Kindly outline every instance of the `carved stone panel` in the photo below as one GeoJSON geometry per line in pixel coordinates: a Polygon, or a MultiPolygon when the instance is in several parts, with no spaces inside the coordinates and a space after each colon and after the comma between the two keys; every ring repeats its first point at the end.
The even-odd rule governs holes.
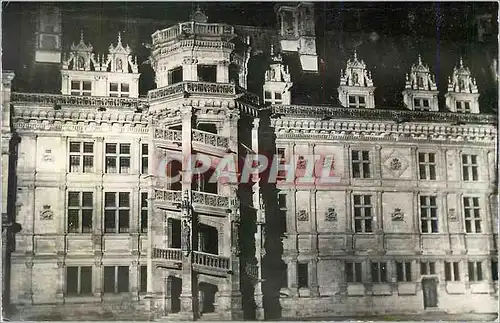
{"type": "Polygon", "coordinates": [[[297,216],[298,221],[308,221],[309,219],[309,215],[307,211],[305,210],[299,210],[299,212],[297,216]]]}
{"type": "Polygon", "coordinates": [[[335,209],[336,208],[331,207],[329,208],[328,208],[325,214],[325,220],[330,222],[337,221],[337,213],[335,209]]]}
{"type": "Polygon", "coordinates": [[[40,212],[40,219],[43,220],[52,220],[53,218],[54,212],[51,210],[51,206],[49,205],[44,205],[42,210],[40,212]]]}
{"type": "Polygon", "coordinates": [[[391,214],[391,220],[394,221],[404,221],[404,212],[399,208],[395,208],[393,212],[391,214]]]}

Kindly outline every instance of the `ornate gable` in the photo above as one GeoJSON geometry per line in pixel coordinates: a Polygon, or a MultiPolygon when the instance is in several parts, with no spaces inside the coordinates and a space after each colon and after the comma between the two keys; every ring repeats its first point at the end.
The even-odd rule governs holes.
{"type": "Polygon", "coordinates": [[[290,89],[293,84],[291,80],[291,76],[288,66],[284,64],[282,56],[280,53],[275,53],[273,44],[271,46],[270,65],[268,69],[265,73],[265,82],[263,87],[264,91],[264,102],[275,104],[291,104],[291,94],[290,89]]]}
{"type": "Polygon", "coordinates": [[[409,110],[428,111],[439,111],[438,92],[435,77],[430,71],[428,65],[423,63],[420,55],[419,54],[417,63],[412,65],[409,74],[406,74],[405,90],[403,92],[403,100],[406,106],[409,110]]]}
{"type": "Polygon", "coordinates": [[[475,78],[472,78],[471,73],[468,67],[464,67],[462,57],[460,59],[459,67],[454,68],[452,77],[448,79],[448,92],[467,93],[472,93],[474,94],[479,92],[477,87],[475,78]]]}
{"type": "Polygon", "coordinates": [[[462,57],[460,59],[459,66],[454,68],[452,76],[448,80],[448,91],[445,95],[447,109],[453,112],[464,113],[479,113],[479,105],[478,101],[479,97],[478,89],[475,78],[473,78],[470,69],[464,65],[462,57]]]}
{"type": "Polygon", "coordinates": [[[80,42],[76,45],[73,43],[71,46],[71,50],[69,54],[63,61],[62,68],[67,70],[84,71],[90,71],[95,70],[98,65],[94,57],[93,48],[92,44],[85,44],[84,39],[83,30],[80,35],[80,42]]]}
{"type": "Polygon", "coordinates": [[[131,54],[131,50],[129,45],[123,46],[121,38],[121,33],[119,32],[116,46],[113,46],[113,44],[110,44],[109,49],[109,53],[107,56],[107,60],[105,64],[105,70],[112,72],[121,73],[129,73],[129,66],[132,73],[138,73],[137,57],[135,55],[134,61],[132,61],[133,58],[131,54]]]}
{"type": "Polygon", "coordinates": [[[373,81],[370,72],[366,68],[366,63],[362,60],[358,60],[357,53],[358,52],[354,51],[354,56],[352,60],[350,58],[347,62],[346,69],[341,71],[341,77],[340,84],[346,86],[369,87],[373,87],[373,81]]]}
{"type": "Polygon", "coordinates": [[[340,103],[345,107],[368,108],[375,108],[374,93],[375,88],[371,74],[367,69],[365,62],[359,59],[355,50],[353,59],[348,59],[345,70],[341,70],[340,85],[338,89],[340,103]]]}

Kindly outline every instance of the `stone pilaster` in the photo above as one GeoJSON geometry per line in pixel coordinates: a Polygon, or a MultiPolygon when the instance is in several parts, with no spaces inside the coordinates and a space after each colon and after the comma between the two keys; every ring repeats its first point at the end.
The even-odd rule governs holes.
{"type": "Polygon", "coordinates": [[[217,83],[229,83],[229,61],[224,60],[217,62],[217,83]]]}
{"type": "Polygon", "coordinates": [[[197,65],[196,65],[198,60],[196,58],[192,57],[185,57],[183,60],[182,64],[183,72],[183,81],[198,81],[197,65]]]}
{"type": "Polygon", "coordinates": [[[310,266],[310,271],[309,275],[310,281],[310,286],[311,296],[314,297],[319,297],[319,293],[318,274],[318,261],[317,257],[315,257],[309,262],[310,266]]]}
{"type": "Polygon", "coordinates": [[[103,299],[102,298],[103,292],[103,271],[102,254],[96,254],[94,257],[94,265],[92,269],[93,273],[92,274],[92,285],[93,283],[92,289],[94,297],[103,299]]]}
{"type": "Polygon", "coordinates": [[[64,255],[60,256],[58,256],[57,263],[57,280],[56,299],[57,303],[63,303],[64,301],[65,279],[65,271],[66,269],[64,259],[64,255]]]}
{"type": "Polygon", "coordinates": [[[290,258],[287,264],[288,286],[290,290],[290,296],[294,298],[298,296],[298,291],[297,270],[297,256],[295,255],[290,258]]]}

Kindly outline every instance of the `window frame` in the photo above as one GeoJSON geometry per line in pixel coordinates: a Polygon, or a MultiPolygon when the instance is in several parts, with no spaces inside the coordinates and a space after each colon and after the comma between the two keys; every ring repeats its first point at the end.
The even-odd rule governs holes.
{"type": "Polygon", "coordinates": [[[421,276],[426,275],[436,275],[436,262],[434,261],[420,261],[420,274],[421,276]],[[425,274],[424,272],[425,270],[425,274]]]}
{"type": "Polygon", "coordinates": [[[474,233],[483,233],[482,222],[481,210],[480,203],[480,198],[476,196],[462,196],[462,206],[464,223],[464,227],[465,233],[469,234],[474,233]]]}
{"type": "Polygon", "coordinates": [[[374,198],[373,194],[361,193],[352,193],[352,228],[355,233],[367,233],[371,234],[374,233],[374,217],[373,210],[375,205],[373,204],[374,198]],[[357,221],[361,221],[360,231],[358,231],[356,225],[357,221]],[[355,213],[358,208],[360,210],[360,214],[358,217],[355,213]],[[366,209],[369,209],[370,215],[366,217],[366,209]],[[367,230],[367,220],[371,229],[367,230]],[[356,199],[358,198],[360,199],[359,204],[356,204],[356,199]],[[370,203],[366,204],[366,198],[369,198],[369,202],[370,203]]]}
{"type": "Polygon", "coordinates": [[[356,179],[373,179],[372,164],[372,153],[370,150],[362,149],[352,149],[350,153],[351,174],[351,178],[356,179]],[[358,172],[354,172],[356,168],[358,168],[358,172]],[[365,159],[365,152],[367,155],[367,159],[365,159]],[[355,153],[358,156],[355,160],[355,153]],[[367,165],[367,169],[365,169],[365,165],[367,165]]]}
{"type": "Polygon", "coordinates": [[[145,175],[149,174],[149,144],[147,143],[141,143],[140,147],[141,151],[141,174],[145,175]]]}
{"type": "Polygon", "coordinates": [[[73,173],[93,173],[95,170],[94,154],[95,154],[95,141],[74,141],[70,140],[68,144],[68,172],[73,173]],[[73,164],[72,162],[73,158],[78,158],[78,163],[77,170],[73,169],[73,164]],[[72,144],[79,144],[79,152],[72,151],[72,144]],[[92,161],[90,169],[86,168],[85,163],[86,159],[90,159],[92,161]],[[92,152],[85,152],[86,145],[90,144],[92,147],[92,152]]]}
{"type": "Polygon", "coordinates": [[[105,158],[105,174],[131,174],[131,153],[132,145],[129,143],[106,142],[104,146],[105,158]],[[113,144],[115,147],[115,153],[108,152],[108,144],[110,148],[113,144]],[[108,165],[108,160],[114,160],[114,167],[114,172],[111,171],[113,168],[112,166],[108,165]],[[122,146],[124,147],[128,147],[128,153],[121,153],[122,146]],[[122,161],[128,161],[128,166],[122,166],[122,161]]]}
{"type": "Polygon", "coordinates": [[[375,284],[384,284],[388,283],[389,279],[388,278],[388,266],[387,262],[374,262],[370,261],[371,278],[371,282],[375,284]],[[376,277],[374,277],[374,273],[376,273],[376,277]]]}
{"type": "Polygon", "coordinates": [[[348,94],[347,101],[349,109],[350,108],[366,108],[367,104],[367,97],[366,95],[358,94],[348,94]],[[364,102],[359,102],[361,101],[360,98],[363,98],[364,102]],[[354,102],[351,102],[351,98],[354,98],[354,102]]]}
{"type": "Polygon", "coordinates": [[[301,261],[297,262],[297,286],[299,289],[304,288],[308,288],[310,287],[309,268],[309,262],[304,261],[301,261]],[[305,267],[305,271],[306,275],[305,276],[301,275],[301,271],[304,270],[305,267]]]}
{"type": "Polygon", "coordinates": [[[468,281],[473,283],[480,282],[484,281],[485,279],[483,268],[483,261],[469,261],[467,262],[468,266],[468,281]]]}
{"type": "Polygon", "coordinates": [[[430,100],[429,98],[425,98],[417,97],[418,98],[413,98],[413,103],[415,112],[416,111],[430,111],[431,109],[430,104],[430,100]],[[427,101],[427,106],[425,106],[425,104],[427,101]],[[418,104],[415,103],[419,102],[418,103],[418,104]]]}
{"type": "Polygon", "coordinates": [[[69,86],[70,84],[70,95],[75,96],[91,96],[92,94],[93,82],[88,80],[71,80],[69,86]],[[73,88],[73,83],[79,83],[79,89],[73,88]],[[90,89],[85,89],[85,85],[90,85],[90,89]]]}
{"type": "Polygon", "coordinates": [[[139,266],[139,288],[139,293],[147,293],[147,289],[148,271],[147,265],[143,265],[139,266]]]}
{"type": "Polygon", "coordinates": [[[93,226],[94,206],[94,192],[90,191],[80,191],[68,190],[66,196],[66,229],[69,234],[87,234],[92,233],[93,226]],[[70,211],[74,211],[72,210],[78,211],[78,229],[71,229],[70,224],[70,211]],[[70,205],[70,196],[74,193],[78,193],[78,205],[70,205]],[[84,205],[84,194],[90,194],[91,205],[84,205]],[[91,225],[87,227],[84,227],[84,215],[89,218],[86,222],[91,225]],[[88,211],[91,211],[89,216],[88,211]]]}
{"type": "Polygon", "coordinates": [[[104,213],[103,222],[104,234],[126,234],[130,233],[131,209],[131,193],[126,191],[106,191],[103,195],[103,205],[104,213]],[[106,196],[109,194],[114,194],[114,206],[107,206],[106,203],[107,201],[106,196]],[[114,226],[113,230],[107,226],[108,222],[108,211],[110,216],[113,211],[114,222],[114,226]],[[128,198],[128,202],[126,206],[121,206],[121,194],[127,194],[128,198]],[[122,212],[125,212],[128,221],[123,222],[127,224],[122,231],[121,222],[122,212]]]}
{"type": "Polygon", "coordinates": [[[417,153],[418,168],[419,176],[418,175],[419,180],[437,180],[437,155],[435,152],[419,151],[417,153]],[[431,155],[433,160],[431,162],[431,155]],[[423,157],[423,160],[420,158],[423,157]]]}
{"type": "Polygon", "coordinates": [[[363,264],[362,262],[350,261],[346,261],[344,267],[345,277],[345,281],[348,283],[363,283],[363,264]]]}
{"type": "Polygon", "coordinates": [[[461,155],[462,177],[462,181],[471,182],[475,182],[479,181],[479,155],[471,153],[462,153],[461,155]],[[464,156],[466,160],[465,164],[464,162],[464,156]],[[475,159],[475,162],[473,162],[473,159],[475,159]]]}
{"type": "Polygon", "coordinates": [[[460,272],[460,262],[454,261],[445,261],[444,264],[444,280],[447,282],[452,282],[461,281],[460,272]]]}
{"type": "Polygon", "coordinates": [[[420,230],[420,234],[435,234],[440,233],[439,222],[439,210],[438,199],[436,195],[419,195],[419,208],[420,230]],[[424,208],[426,211],[426,217],[423,216],[423,212],[424,208]],[[425,221],[426,225],[424,226],[427,228],[425,232],[423,229],[425,221]],[[435,216],[432,215],[434,209],[435,211],[435,216]],[[435,232],[433,224],[435,221],[435,232]],[[432,201],[436,202],[433,206],[432,201]],[[423,201],[427,202],[424,205],[423,201]]]}
{"type": "Polygon", "coordinates": [[[470,114],[472,110],[471,111],[472,102],[468,100],[456,100],[455,103],[455,108],[457,113],[470,114]]]}
{"type": "Polygon", "coordinates": [[[396,278],[397,282],[411,282],[413,281],[412,268],[412,262],[410,261],[396,261],[395,265],[396,269],[396,278]]]}
{"type": "Polygon", "coordinates": [[[103,273],[102,277],[103,281],[103,294],[122,294],[130,292],[130,266],[112,265],[109,266],[103,266],[103,273]],[[112,268],[113,268],[114,274],[113,291],[106,290],[106,282],[107,280],[109,285],[109,279],[107,279],[106,270],[112,268]],[[127,281],[125,290],[120,289],[120,272],[124,273],[124,272],[128,273],[126,275],[127,279],[123,281],[127,281]]]}
{"type": "Polygon", "coordinates": [[[140,220],[139,226],[141,234],[142,233],[148,233],[148,228],[149,208],[149,201],[148,192],[141,192],[140,199],[140,204],[141,210],[140,217],[139,222],[140,220]]]}
{"type": "Polygon", "coordinates": [[[93,296],[93,266],[83,265],[81,266],[65,266],[65,284],[64,295],[68,297],[72,297],[93,296]],[[74,293],[68,291],[68,286],[70,286],[69,281],[69,269],[77,269],[76,276],[77,281],[76,288],[76,292],[74,293]],[[83,281],[83,273],[82,269],[88,270],[90,274],[90,281],[86,285],[91,288],[87,291],[82,291],[83,281]]]}

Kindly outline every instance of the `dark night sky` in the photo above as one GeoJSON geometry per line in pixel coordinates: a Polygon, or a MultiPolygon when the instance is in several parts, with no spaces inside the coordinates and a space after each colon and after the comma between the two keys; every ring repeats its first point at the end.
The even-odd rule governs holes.
{"type": "MultiPolygon", "coordinates": [[[[297,89],[304,93],[318,89],[321,93],[308,95],[312,99],[296,98],[303,103],[321,103],[330,104],[334,102],[335,93],[325,93],[324,84],[330,84],[333,89],[338,85],[339,71],[357,43],[361,43],[358,50],[372,72],[378,89],[378,102],[389,105],[399,105],[398,99],[404,82],[404,77],[419,52],[437,75],[440,90],[445,90],[447,74],[450,74],[460,55],[466,56],[470,66],[478,81],[482,95],[483,105],[497,106],[497,87],[488,76],[488,66],[493,58],[498,57],[497,26],[498,4],[493,2],[416,2],[412,3],[384,2],[315,2],[317,50],[319,56],[325,63],[323,74],[318,77],[296,79],[297,89]],[[493,13],[494,28],[492,41],[478,44],[475,39],[477,31],[474,18],[478,14],[493,13]],[[301,89],[300,83],[310,85],[301,89]]],[[[88,41],[92,42],[96,51],[105,52],[110,42],[116,40],[115,31],[128,29],[126,22],[141,19],[149,20],[133,31],[130,26],[124,37],[141,59],[147,58],[148,52],[140,43],[150,41],[150,35],[154,30],[165,28],[177,22],[188,20],[191,12],[199,5],[209,18],[209,22],[222,22],[237,25],[259,26],[272,28],[276,26],[275,2],[82,2],[60,3],[63,13],[63,44],[66,49],[72,41],[78,42],[80,30],[84,30],[88,41]]],[[[38,3],[28,3],[4,2],[2,20],[3,69],[16,69],[16,75],[22,76],[23,66],[29,65],[30,56],[27,49],[32,41],[23,35],[31,35],[28,25],[20,22],[27,12],[36,12],[38,3]]]]}

